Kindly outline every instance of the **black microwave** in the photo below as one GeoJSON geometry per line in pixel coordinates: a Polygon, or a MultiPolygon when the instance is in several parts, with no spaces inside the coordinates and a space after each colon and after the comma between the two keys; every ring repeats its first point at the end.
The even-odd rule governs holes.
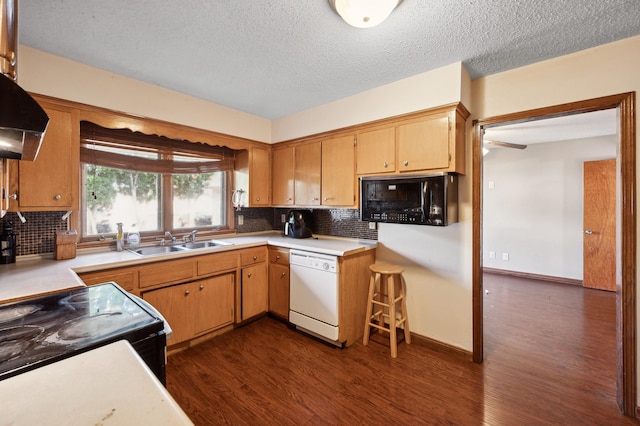
{"type": "Polygon", "coordinates": [[[360,210],[360,217],[362,221],[441,226],[446,226],[458,221],[458,175],[443,173],[442,174],[413,177],[361,177],[360,210]]]}

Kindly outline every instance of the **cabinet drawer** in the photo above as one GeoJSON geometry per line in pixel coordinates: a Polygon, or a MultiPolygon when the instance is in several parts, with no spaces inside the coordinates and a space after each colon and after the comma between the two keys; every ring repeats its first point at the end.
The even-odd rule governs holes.
{"type": "Polygon", "coordinates": [[[139,270],[139,284],[140,288],[146,288],[162,284],[176,283],[188,281],[192,279],[194,275],[194,263],[192,259],[164,262],[150,265],[139,270]]]}
{"type": "Polygon", "coordinates": [[[289,265],[289,249],[280,249],[270,248],[268,252],[269,254],[269,263],[274,264],[289,265]]]}
{"type": "Polygon", "coordinates": [[[94,285],[112,281],[116,283],[125,290],[129,292],[133,292],[136,285],[136,276],[137,278],[136,270],[120,271],[114,270],[110,271],[100,271],[80,274],[80,277],[86,285],[94,285]]]}
{"type": "Polygon", "coordinates": [[[244,266],[250,265],[266,261],[267,251],[266,247],[259,247],[259,248],[243,250],[241,253],[241,265],[244,266]]]}
{"type": "Polygon", "coordinates": [[[196,261],[196,270],[198,276],[202,276],[214,274],[219,272],[237,269],[238,265],[238,254],[235,252],[228,252],[210,255],[199,257],[196,261]]]}

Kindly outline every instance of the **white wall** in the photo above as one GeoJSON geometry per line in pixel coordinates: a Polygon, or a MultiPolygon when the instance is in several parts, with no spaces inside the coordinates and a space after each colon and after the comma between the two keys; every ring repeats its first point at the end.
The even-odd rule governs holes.
{"type": "Polygon", "coordinates": [[[483,159],[483,263],[485,267],[572,279],[582,280],[583,250],[583,162],[616,157],[617,135],[603,137],[529,145],[525,150],[503,148],[491,150],[483,159]],[[491,259],[488,251],[495,251],[496,257],[491,259]],[[503,260],[502,253],[508,253],[508,261],[503,260]],[[491,189],[490,181],[495,185],[491,189]]]}
{"type": "Polygon", "coordinates": [[[271,143],[271,121],[223,106],[185,95],[153,85],[108,72],[25,46],[20,44],[18,59],[19,84],[24,89],[30,92],[102,107],[131,114],[223,133],[267,143],[271,143]]]}

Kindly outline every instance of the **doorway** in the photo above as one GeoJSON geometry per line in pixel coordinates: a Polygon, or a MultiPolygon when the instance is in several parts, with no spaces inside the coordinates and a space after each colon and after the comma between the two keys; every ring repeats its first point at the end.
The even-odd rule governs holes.
{"type": "Polygon", "coordinates": [[[635,92],[617,95],[526,111],[474,121],[473,138],[473,187],[472,191],[473,213],[473,356],[474,362],[483,362],[483,289],[482,276],[483,270],[482,247],[482,147],[483,133],[486,128],[505,123],[524,122],[542,118],[549,118],[613,108],[617,109],[619,142],[618,140],[617,171],[619,208],[617,215],[618,228],[616,241],[617,249],[616,264],[618,272],[616,279],[617,402],[623,413],[629,416],[635,416],[636,402],[636,357],[635,338],[636,316],[636,223],[635,200],[636,159],[635,146],[635,92]]]}

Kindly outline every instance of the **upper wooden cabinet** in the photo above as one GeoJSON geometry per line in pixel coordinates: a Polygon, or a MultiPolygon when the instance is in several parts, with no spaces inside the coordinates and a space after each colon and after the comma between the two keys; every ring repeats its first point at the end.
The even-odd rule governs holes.
{"type": "Polygon", "coordinates": [[[241,190],[247,193],[245,197],[239,197],[240,206],[249,207],[262,207],[271,205],[271,152],[270,148],[252,147],[250,149],[241,151],[237,155],[236,160],[234,190],[241,190]]]}
{"type": "Polygon", "coordinates": [[[8,160],[0,159],[0,218],[4,216],[9,207],[9,183],[8,160]]]}
{"type": "Polygon", "coordinates": [[[321,183],[321,157],[322,145],[320,141],[302,144],[295,146],[294,190],[295,198],[294,205],[307,206],[319,206],[321,193],[320,187],[321,183]]]}
{"type": "Polygon", "coordinates": [[[295,176],[294,172],[295,160],[295,150],[293,146],[289,146],[281,149],[274,149],[272,153],[272,193],[274,205],[294,205],[294,184],[295,176]]]}
{"type": "Polygon", "coordinates": [[[50,120],[41,146],[35,161],[12,161],[10,177],[10,192],[17,195],[16,199],[10,201],[10,211],[39,211],[78,210],[79,206],[79,121],[73,109],[63,106],[41,101],[36,98],[49,116],[50,120]]]}
{"type": "Polygon", "coordinates": [[[370,174],[392,173],[396,171],[396,153],[395,144],[396,126],[362,132],[357,135],[357,175],[370,174]]]}
{"type": "Polygon", "coordinates": [[[354,206],[356,203],[356,189],[355,158],[354,135],[348,135],[322,141],[322,169],[321,200],[323,206],[354,206]]]}
{"type": "Polygon", "coordinates": [[[357,134],[357,175],[396,174],[432,172],[446,172],[465,173],[465,121],[469,114],[461,104],[458,104],[422,112],[392,121],[388,124],[372,129],[365,128],[357,134]]]}

